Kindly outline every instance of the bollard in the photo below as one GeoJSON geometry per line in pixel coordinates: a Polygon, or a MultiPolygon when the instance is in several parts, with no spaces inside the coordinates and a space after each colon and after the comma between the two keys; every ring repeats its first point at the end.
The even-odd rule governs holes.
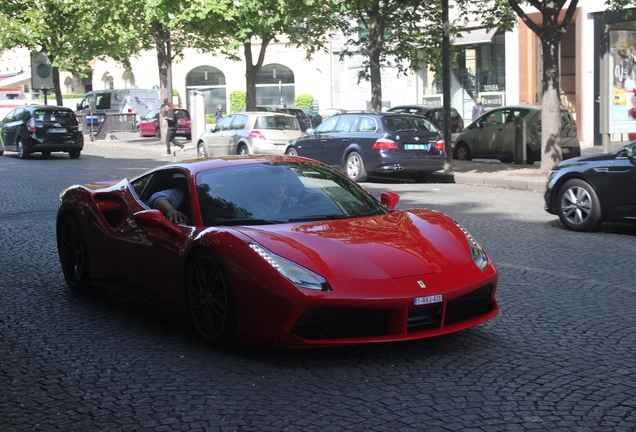
{"type": "Polygon", "coordinates": [[[514,121],[514,128],[513,151],[513,164],[525,164],[527,159],[526,150],[526,125],[525,120],[521,117],[516,117],[514,121]]]}

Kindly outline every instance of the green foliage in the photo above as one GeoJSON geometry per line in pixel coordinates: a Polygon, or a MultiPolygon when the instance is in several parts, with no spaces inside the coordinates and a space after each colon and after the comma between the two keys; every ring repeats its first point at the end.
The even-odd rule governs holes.
{"type": "Polygon", "coordinates": [[[230,103],[230,108],[229,113],[238,112],[246,108],[246,92],[242,90],[236,90],[231,92],[229,97],[230,103]]]}
{"type": "Polygon", "coordinates": [[[308,112],[311,112],[313,109],[313,105],[314,97],[309,94],[300,94],[296,96],[295,101],[295,105],[300,108],[304,109],[308,112]]]}
{"type": "Polygon", "coordinates": [[[214,124],[216,123],[216,119],[214,115],[209,113],[206,113],[206,124],[214,124]]]}

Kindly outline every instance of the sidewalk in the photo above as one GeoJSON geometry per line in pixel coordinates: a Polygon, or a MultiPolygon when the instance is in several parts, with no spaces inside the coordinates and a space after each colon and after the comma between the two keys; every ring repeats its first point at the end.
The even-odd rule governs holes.
{"type": "MultiPolygon", "coordinates": [[[[457,183],[509,188],[541,192],[545,190],[547,177],[539,171],[539,165],[518,165],[500,162],[495,160],[474,160],[469,162],[452,160],[452,168],[448,173],[436,172],[433,176],[433,182],[444,183],[457,183]]],[[[85,149],[96,149],[100,148],[148,154],[162,156],[166,153],[165,142],[154,137],[140,137],[135,133],[114,133],[105,140],[90,141],[85,135],[85,149]]],[[[171,147],[175,157],[180,159],[196,157],[196,151],[192,142],[177,136],[177,141],[186,145],[187,150],[183,152],[178,148],[171,147]]],[[[602,154],[600,146],[582,146],[582,156],[602,154]]],[[[612,148],[617,149],[622,147],[618,145],[612,148]]]]}

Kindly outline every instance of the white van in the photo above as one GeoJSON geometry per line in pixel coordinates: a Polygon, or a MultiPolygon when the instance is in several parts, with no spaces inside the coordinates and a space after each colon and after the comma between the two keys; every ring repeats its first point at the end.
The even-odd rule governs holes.
{"type": "Polygon", "coordinates": [[[159,90],[131,89],[107,89],[87,92],[83,100],[77,104],[76,114],[81,114],[97,116],[103,118],[105,113],[121,113],[134,112],[138,119],[145,115],[150,110],[160,108],[159,90]]]}

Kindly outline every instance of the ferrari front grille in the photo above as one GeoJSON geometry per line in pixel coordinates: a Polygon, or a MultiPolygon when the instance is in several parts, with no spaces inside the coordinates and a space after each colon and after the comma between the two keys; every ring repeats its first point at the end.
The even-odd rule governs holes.
{"type": "Polygon", "coordinates": [[[445,326],[453,324],[480,316],[481,315],[491,312],[493,308],[492,298],[493,284],[487,284],[471,292],[449,302],[446,306],[444,321],[445,326]]]}
{"type": "Polygon", "coordinates": [[[329,339],[352,338],[388,335],[388,312],[383,310],[374,310],[321,307],[307,310],[294,325],[290,332],[304,339],[329,339]]]}

